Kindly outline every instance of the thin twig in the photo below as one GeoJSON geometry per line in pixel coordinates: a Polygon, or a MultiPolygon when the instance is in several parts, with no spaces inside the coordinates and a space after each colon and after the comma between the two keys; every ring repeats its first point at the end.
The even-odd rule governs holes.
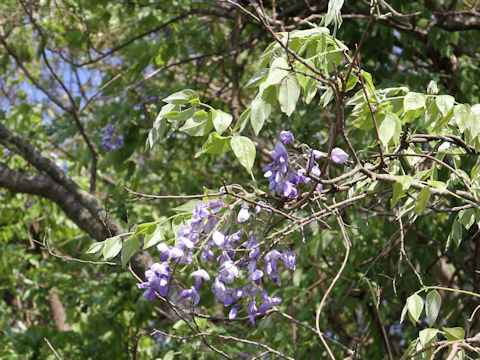
{"type": "Polygon", "coordinates": [[[44,341],[46,342],[48,346],[51,350],[55,356],[58,360],[62,360],[62,359],[54,348],[46,337],[44,337],[44,341]]]}

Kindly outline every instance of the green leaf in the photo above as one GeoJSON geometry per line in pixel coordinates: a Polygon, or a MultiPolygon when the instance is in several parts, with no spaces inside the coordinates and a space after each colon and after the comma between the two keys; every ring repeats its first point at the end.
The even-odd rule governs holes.
{"type": "Polygon", "coordinates": [[[265,68],[254,74],[250,79],[245,86],[245,88],[251,88],[259,86],[261,82],[265,79],[269,71],[270,70],[265,68]]]}
{"type": "Polygon", "coordinates": [[[262,91],[268,87],[268,86],[280,84],[284,78],[288,75],[288,71],[289,65],[286,59],[282,57],[278,57],[271,64],[268,76],[265,82],[261,84],[260,89],[262,91]]]}
{"type": "Polygon", "coordinates": [[[438,316],[440,310],[441,304],[441,298],[439,294],[436,290],[433,290],[428,293],[426,297],[426,313],[430,326],[432,326],[435,322],[438,316]]]}
{"type": "Polygon", "coordinates": [[[402,187],[402,183],[401,185],[399,182],[395,182],[393,186],[393,192],[392,197],[390,200],[390,204],[391,208],[393,208],[401,197],[405,194],[405,192],[402,187]]]}
{"type": "Polygon", "coordinates": [[[233,117],[229,114],[224,112],[221,110],[213,110],[212,113],[212,118],[213,124],[218,134],[222,134],[230,125],[232,121],[233,117]]]}
{"type": "Polygon", "coordinates": [[[472,106],[471,111],[469,118],[468,125],[469,123],[469,129],[471,133],[471,138],[476,138],[480,131],[480,105],[476,105],[472,106]]]}
{"type": "Polygon", "coordinates": [[[147,139],[147,149],[152,148],[155,143],[160,139],[163,138],[165,131],[167,122],[165,118],[161,117],[157,117],[157,118],[154,123],[152,128],[150,130],[147,139]]]}
{"type": "Polygon", "coordinates": [[[282,83],[280,87],[278,100],[279,100],[281,110],[288,116],[292,114],[295,109],[296,105],[300,95],[300,87],[298,82],[295,76],[288,76],[282,83]]]}
{"type": "Polygon", "coordinates": [[[426,328],[428,329],[421,330],[419,333],[419,338],[421,343],[424,347],[432,342],[435,342],[437,338],[436,337],[436,336],[439,331],[438,329],[430,328],[426,328]]]}
{"type": "Polygon", "coordinates": [[[164,355],[162,360],[174,360],[175,355],[175,351],[174,350],[170,350],[164,355]]]}
{"type": "Polygon", "coordinates": [[[459,212],[458,217],[458,218],[460,222],[465,228],[467,230],[472,226],[475,221],[475,210],[472,208],[464,210],[463,210],[459,212]]]}
{"type": "Polygon", "coordinates": [[[385,116],[378,129],[379,137],[382,144],[387,147],[390,140],[391,140],[395,133],[396,128],[400,125],[400,119],[394,114],[389,112],[385,116]]]}
{"type": "Polygon", "coordinates": [[[417,339],[413,340],[409,345],[407,349],[401,359],[402,360],[407,359],[408,357],[408,355],[412,354],[415,350],[416,352],[417,345],[419,341],[418,337],[417,339]]]}
{"type": "Polygon", "coordinates": [[[367,86],[367,89],[371,95],[372,94],[375,92],[375,86],[374,86],[371,74],[363,70],[362,69],[361,73],[365,81],[367,86]]]}
{"type": "Polygon", "coordinates": [[[156,228],[157,224],[157,222],[150,222],[146,223],[143,223],[138,225],[135,231],[135,235],[144,234],[153,233],[156,228]]]}
{"type": "Polygon", "coordinates": [[[231,145],[232,149],[235,154],[241,165],[245,167],[250,174],[255,160],[256,152],[255,146],[251,140],[246,137],[240,136],[235,136],[231,138],[231,145]]]}
{"type": "Polygon", "coordinates": [[[328,6],[327,13],[324,19],[323,25],[326,26],[333,22],[336,29],[337,28],[342,24],[341,10],[342,6],[343,6],[344,0],[329,0],[328,6]]]}
{"type": "Polygon", "coordinates": [[[159,224],[158,224],[154,232],[145,235],[143,249],[146,249],[150,247],[155,245],[161,241],[165,239],[164,233],[163,230],[163,225],[159,224]]]}
{"type": "Polygon", "coordinates": [[[187,109],[182,111],[172,111],[162,116],[162,117],[170,120],[185,121],[191,118],[194,114],[196,110],[196,108],[195,107],[191,107],[187,109]]]}
{"type": "Polygon", "coordinates": [[[196,104],[199,100],[199,96],[197,92],[193,90],[189,89],[186,89],[179,92],[177,92],[171,95],[164,99],[162,100],[165,102],[170,104],[183,105],[188,104],[186,103],[196,104]]]}
{"type": "Polygon", "coordinates": [[[326,107],[330,102],[333,98],[333,90],[329,87],[322,95],[320,99],[320,104],[324,107],[326,107]]]}
{"type": "Polygon", "coordinates": [[[471,111],[470,105],[465,104],[454,105],[454,115],[455,121],[461,133],[462,133],[467,129],[471,111]]]}
{"type": "Polygon", "coordinates": [[[103,253],[104,259],[109,259],[115,257],[120,251],[122,247],[120,236],[115,236],[109,238],[105,240],[105,245],[103,249],[103,253]]]}
{"type": "Polygon", "coordinates": [[[410,176],[406,175],[401,175],[399,176],[395,176],[397,182],[401,184],[402,186],[402,190],[406,191],[407,190],[409,189],[413,180],[414,179],[410,176]]]}
{"type": "Polygon", "coordinates": [[[262,99],[261,97],[257,96],[252,102],[251,106],[250,119],[251,124],[256,136],[257,136],[263,127],[265,120],[271,112],[271,105],[262,99]]]}
{"type": "Polygon", "coordinates": [[[351,73],[348,80],[346,84],[346,87],[345,91],[347,92],[351,90],[355,87],[359,80],[358,76],[354,75],[356,74],[351,73]]]}
{"type": "Polygon", "coordinates": [[[242,113],[238,119],[233,131],[237,131],[242,132],[244,129],[247,123],[250,118],[251,108],[249,107],[242,113]]]}
{"type": "Polygon", "coordinates": [[[184,132],[191,136],[203,136],[209,133],[213,126],[211,118],[203,109],[194,113],[193,118],[187,120],[185,123],[179,130],[184,132]]]}
{"type": "Polygon", "coordinates": [[[407,305],[408,311],[412,318],[417,322],[422,312],[424,304],[422,298],[417,294],[413,294],[408,298],[406,303],[407,305]]]}
{"type": "Polygon", "coordinates": [[[407,304],[405,304],[402,310],[400,319],[400,323],[403,323],[404,320],[408,310],[407,304]]]}
{"type": "Polygon", "coordinates": [[[139,241],[137,237],[130,237],[123,243],[121,251],[121,261],[124,266],[126,265],[129,260],[135,253],[139,248],[139,241]]]}
{"type": "Polygon", "coordinates": [[[307,105],[312,101],[316,94],[318,90],[318,85],[316,80],[312,78],[308,78],[305,91],[304,90],[305,101],[307,105]]]}
{"type": "Polygon", "coordinates": [[[96,253],[102,251],[103,247],[104,247],[105,243],[104,241],[100,242],[96,242],[90,245],[90,246],[86,252],[87,253],[96,253]]]}
{"type": "MultiPolygon", "coordinates": [[[[457,247],[458,248],[462,240],[462,237],[463,231],[461,223],[458,221],[458,217],[457,217],[454,222],[453,225],[449,238],[453,239],[457,247]]],[[[447,241],[449,240],[451,239],[447,239],[447,241]]]]}
{"type": "Polygon", "coordinates": [[[463,328],[459,327],[455,327],[453,328],[442,328],[445,333],[445,334],[447,341],[452,341],[463,340],[465,336],[465,331],[463,328]]]}
{"type": "Polygon", "coordinates": [[[426,185],[419,193],[417,197],[417,202],[415,208],[416,213],[419,214],[423,213],[423,212],[426,208],[428,202],[430,198],[430,188],[426,185]]]}
{"type": "Polygon", "coordinates": [[[428,85],[427,88],[427,93],[433,95],[439,94],[438,93],[439,91],[437,83],[435,81],[431,80],[428,85]]]}
{"type": "Polygon", "coordinates": [[[426,103],[426,96],[423,94],[414,92],[411,92],[407,93],[404,99],[404,112],[408,112],[407,111],[419,109],[424,107],[426,103]]]}
{"type": "Polygon", "coordinates": [[[195,206],[196,204],[199,200],[195,199],[193,199],[177,207],[171,209],[176,213],[183,214],[192,214],[195,206]]]}
{"type": "Polygon", "coordinates": [[[183,320],[179,320],[173,325],[173,329],[178,330],[182,328],[188,328],[188,327],[187,323],[183,320]]]}
{"type": "Polygon", "coordinates": [[[428,106],[425,112],[425,122],[427,126],[429,126],[433,124],[437,124],[443,117],[438,107],[435,102],[432,101],[428,106]]]}
{"type": "Polygon", "coordinates": [[[444,117],[449,113],[452,108],[454,104],[455,98],[449,95],[441,95],[436,97],[436,104],[441,113],[444,117]]]}
{"type": "Polygon", "coordinates": [[[207,141],[202,145],[202,150],[194,156],[197,157],[204,153],[217,154],[222,154],[227,152],[230,147],[230,137],[223,137],[219,135],[215,132],[209,134],[207,141]]]}
{"type": "Polygon", "coordinates": [[[447,189],[447,185],[443,182],[434,180],[428,180],[427,183],[431,186],[442,192],[446,190],[447,189]]]}
{"type": "Polygon", "coordinates": [[[197,318],[196,321],[197,324],[200,329],[203,330],[208,324],[208,320],[205,318],[197,318]]]}

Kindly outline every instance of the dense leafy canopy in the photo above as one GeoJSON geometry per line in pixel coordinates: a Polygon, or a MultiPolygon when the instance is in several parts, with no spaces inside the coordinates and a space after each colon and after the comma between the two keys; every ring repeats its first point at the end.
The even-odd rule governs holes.
{"type": "Polygon", "coordinates": [[[366,359],[429,358],[474,359],[480,354],[479,290],[480,190],[480,67],[480,9],[478,1],[282,1],[97,1],[3,0],[0,5],[0,199],[0,357],[11,359],[114,359],[305,358],[366,359]]]}

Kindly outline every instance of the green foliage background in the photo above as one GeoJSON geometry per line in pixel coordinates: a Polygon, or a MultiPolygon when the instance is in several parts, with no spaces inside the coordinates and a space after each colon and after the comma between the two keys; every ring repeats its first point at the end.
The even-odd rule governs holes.
{"type": "MultiPolygon", "coordinates": [[[[71,115],[52,99],[69,108],[67,94],[48,67],[47,60],[68,89],[80,111],[81,122],[99,150],[96,197],[109,214],[129,231],[139,224],[168,218],[181,200],[137,201],[123,187],[148,194],[201,194],[206,189],[219,189],[225,183],[245,184],[252,181],[232,152],[197,156],[208,136],[190,137],[178,130],[182,123],[168,123],[164,138],[149,149],[144,145],[167,96],[182,89],[195,89],[205,104],[233,115],[234,124],[258,93],[255,87],[244,86],[259,69],[261,54],[273,40],[271,34],[239,8],[222,1],[56,1],[44,0],[36,2],[5,0],[0,5],[0,90],[0,122],[26,139],[42,155],[58,163],[76,183],[88,192],[92,157],[71,115]],[[100,136],[108,124],[113,124],[116,136],[123,135],[125,146],[105,153],[100,136]]],[[[208,359],[217,357],[198,338],[186,342],[150,334],[154,327],[179,336],[189,335],[189,328],[154,309],[164,305],[147,302],[135,285],[137,281],[122,267],[79,263],[52,256],[42,244],[47,238],[55,253],[83,259],[99,260],[85,253],[94,241],[47,198],[0,189],[0,359],[54,359],[43,338],[47,337],[64,359],[128,359],[135,353],[139,359],[208,359]],[[51,288],[59,295],[67,314],[68,331],[58,331],[51,317],[51,288]]],[[[390,341],[394,358],[400,358],[420,330],[432,326],[422,317],[417,327],[398,320],[408,297],[421,288],[416,275],[400,256],[399,242],[393,236],[399,230],[394,213],[406,203],[403,197],[397,207],[389,205],[393,185],[375,187],[379,195],[342,212],[354,250],[341,277],[325,307],[322,324],[325,333],[368,359],[388,359],[384,330],[390,341]],[[378,299],[381,320],[375,308],[378,299]]],[[[396,0],[388,3],[401,14],[419,13],[409,18],[380,17],[372,26],[361,49],[360,67],[372,75],[376,89],[406,86],[412,91],[424,94],[431,79],[438,83],[439,93],[453,95],[458,103],[479,104],[479,55],[478,28],[448,28],[448,18],[443,19],[425,1],[411,2],[396,0]]],[[[451,238],[457,246],[445,248],[458,212],[428,210],[411,225],[404,239],[407,254],[427,286],[437,284],[479,293],[478,214],[477,204],[473,225],[451,238]]],[[[284,240],[299,251],[297,271],[281,273],[284,286],[272,294],[283,297],[281,310],[312,326],[316,309],[343,258],[344,250],[339,230],[327,231],[321,221],[310,224],[305,245],[299,231],[284,240]]],[[[281,129],[290,129],[299,141],[319,149],[328,149],[328,140],[336,115],[334,104],[322,106],[318,93],[308,105],[302,97],[291,116],[282,113],[278,104],[266,120],[260,134],[250,123],[239,133],[252,139],[258,150],[252,173],[264,190],[268,187],[261,170],[270,160],[268,155],[281,129]]],[[[273,313],[252,327],[245,322],[199,321],[205,331],[255,340],[298,359],[323,358],[323,348],[316,334],[273,313]]],[[[277,16],[276,32],[311,28],[305,20],[318,23],[327,10],[327,0],[306,8],[299,1],[263,2],[267,13],[277,16]]],[[[335,34],[353,51],[360,41],[371,11],[363,1],[349,1],[342,10],[344,22],[335,34]]],[[[467,327],[466,321],[478,304],[475,296],[442,293],[441,327],[467,327]]],[[[363,158],[377,154],[375,133],[361,128],[368,120],[346,106],[346,132],[353,146],[363,158]]],[[[478,155],[444,151],[443,160],[478,183],[479,142],[474,136],[468,141],[478,155]]],[[[214,338],[211,342],[235,358],[250,358],[261,353],[257,346],[214,338]]],[[[1,162],[16,171],[37,174],[36,170],[18,154],[3,155],[1,162]]],[[[220,316],[227,315],[211,296],[203,296],[200,307],[220,316]]],[[[433,166],[434,179],[458,187],[449,172],[433,166]]],[[[470,7],[461,2],[438,1],[448,11],[469,11],[470,7]]],[[[421,116],[413,117],[410,126],[421,134],[431,131],[421,116]]],[[[428,205],[450,208],[463,205],[461,200],[453,198],[428,205]]],[[[348,196],[362,193],[364,184],[359,183],[348,196]]],[[[341,348],[333,347],[337,359],[346,355],[341,348]]],[[[471,325],[471,336],[480,330],[476,320],[471,325]]],[[[342,174],[343,168],[333,166],[331,176],[342,174]]],[[[333,195],[338,202],[345,200],[344,193],[333,195]]],[[[253,12],[247,2],[238,2],[253,12]]],[[[353,97],[359,86],[347,93],[353,97]]]]}

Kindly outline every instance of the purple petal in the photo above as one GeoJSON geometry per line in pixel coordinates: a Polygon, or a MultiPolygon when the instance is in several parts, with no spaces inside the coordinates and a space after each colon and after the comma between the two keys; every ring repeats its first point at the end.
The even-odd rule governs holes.
{"type": "Polygon", "coordinates": [[[240,223],[248,221],[250,217],[250,214],[248,210],[248,206],[247,204],[243,204],[241,210],[239,211],[237,219],[240,223]]]}
{"type": "Polygon", "coordinates": [[[238,309],[237,305],[234,305],[231,309],[229,313],[229,316],[228,316],[230,320],[231,320],[235,319],[237,315],[237,311],[238,309]]]}
{"type": "Polygon", "coordinates": [[[204,270],[202,268],[191,273],[190,276],[197,277],[199,277],[205,280],[205,281],[209,281],[210,279],[210,278],[209,274],[204,270]]]}
{"type": "Polygon", "coordinates": [[[218,246],[220,246],[224,243],[225,239],[225,235],[222,233],[218,231],[215,231],[212,236],[212,239],[214,243],[218,246]]]}
{"type": "Polygon", "coordinates": [[[253,272],[251,274],[248,279],[248,281],[256,281],[263,277],[263,271],[257,269],[253,272]]]}
{"type": "Polygon", "coordinates": [[[295,270],[296,266],[296,255],[294,252],[288,251],[284,251],[282,255],[282,259],[287,267],[292,270],[295,270]]]}
{"type": "Polygon", "coordinates": [[[173,247],[171,248],[169,254],[171,259],[176,259],[181,257],[184,256],[184,251],[180,249],[177,247],[173,247]]]}
{"type": "Polygon", "coordinates": [[[349,156],[348,155],[346,152],[339,148],[334,148],[332,151],[332,160],[333,162],[342,164],[346,162],[347,161],[349,156]]]}
{"type": "Polygon", "coordinates": [[[148,288],[143,294],[143,297],[148,300],[151,301],[155,300],[156,296],[155,292],[152,288],[148,288]]]}
{"type": "Polygon", "coordinates": [[[281,141],[285,144],[289,144],[294,141],[294,137],[292,133],[290,131],[286,130],[287,131],[281,131],[279,137],[280,141],[281,141]]]}

